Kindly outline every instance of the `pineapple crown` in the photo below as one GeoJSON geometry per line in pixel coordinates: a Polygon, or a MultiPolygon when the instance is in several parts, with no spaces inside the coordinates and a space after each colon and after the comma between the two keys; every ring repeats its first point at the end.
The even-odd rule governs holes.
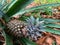
{"type": "Polygon", "coordinates": [[[38,40],[38,37],[39,39],[42,35],[42,32],[44,32],[43,27],[44,29],[44,21],[43,20],[41,21],[40,22],[39,18],[34,18],[32,15],[30,18],[26,19],[27,24],[27,28],[28,34],[27,32],[28,38],[30,34],[30,36],[34,41],[38,40]]]}
{"type": "Polygon", "coordinates": [[[32,16],[29,17],[31,18],[26,19],[27,25],[28,23],[28,28],[31,30],[39,30],[44,28],[45,27],[44,24],[44,20],[40,20],[40,18],[35,18],[32,16]],[[33,29],[30,29],[31,28],[33,29]]]}

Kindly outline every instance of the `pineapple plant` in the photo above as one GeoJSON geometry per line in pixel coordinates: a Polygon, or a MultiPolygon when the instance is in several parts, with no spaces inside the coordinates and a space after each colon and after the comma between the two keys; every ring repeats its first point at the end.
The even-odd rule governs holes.
{"type": "Polygon", "coordinates": [[[25,37],[26,37],[31,40],[33,41],[37,41],[39,37],[40,38],[42,36],[42,32],[45,32],[42,30],[44,27],[44,21],[40,21],[39,18],[35,19],[32,15],[30,18],[26,19],[26,22],[17,20],[18,19],[14,19],[10,20],[7,24],[7,28],[9,29],[7,32],[14,36],[18,38],[25,37]],[[41,30],[40,31],[40,29],[41,29],[41,30]]]}
{"type": "Polygon", "coordinates": [[[23,14],[27,12],[27,13],[34,10],[41,9],[46,7],[49,7],[49,6],[55,6],[56,5],[56,6],[59,6],[60,5],[60,3],[56,3],[56,4],[45,4],[46,5],[36,6],[36,7],[33,7],[28,9],[24,9],[29,4],[32,2],[32,0],[15,0],[13,1],[7,5],[4,6],[4,7],[2,6],[3,8],[0,8],[1,11],[0,12],[1,15],[0,15],[0,21],[2,22],[0,24],[2,24],[1,26],[5,28],[3,28],[4,29],[3,31],[5,32],[4,34],[6,34],[6,35],[4,35],[6,40],[6,45],[13,45],[13,44],[11,40],[12,40],[12,38],[10,38],[10,35],[12,35],[13,37],[18,38],[17,40],[21,41],[23,43],[23,45],[37,45],[37,44],[33,43],[33,41],[35,42],[35,41],[38,41],[40,37],[42,37],[44,32],[50,32],[50,33],[59,34],[60,35],[60,31],[56,31],[56,30],[51,31],[52,29],[50,29],[48,28],[50,26],[50,27],[60,28],[60,27],[58,27],[58,25],[57,26],[55,25],[55,26],[52,26],[52,25],[54,22],[58,22],[59,21],[53,20],[53,19],[44,19],[44,18],[42,19],[42,18],[35,18],[32,16],[30,18],[25,19],[25,21],[22,21],[15,18],[15,19],[11,19],[13,15],[14,16],[15,15],[16,16],[17,15],[18,16],[19,15],[19,16],[25,16],[23,14]],[[2,23],[5,22],[5,24],[2,23]],[[40,19],[42,19],[41,21],[40,19]],[[45,29],[47,27],[47,29],[45,29]],[[4,30],[7,29],[7,30],[4,30]],[[57,32],[57,33],[54,32],[57,32]],[[27,3],[27,2],[29,2],[27,3]],[[18,7],[18,6],[20,6],[18,7]],[[1,20],[1,19],[3,19],[1,20]],[[2,20],[4,20],[2,21],[2,20]],[[46,25],[46,24],[48,24],[46,25]],[[49,25],[49,24],[51,24],[49,25]],[[6,33],[6,32],[8,32],[6,33]],[[51,23],[52,23],[52,24],[51,23]],[[10,35],[9,35],[10,34],[10,35]],[[31,40],[31,41],[30,41],[31,40]]]}

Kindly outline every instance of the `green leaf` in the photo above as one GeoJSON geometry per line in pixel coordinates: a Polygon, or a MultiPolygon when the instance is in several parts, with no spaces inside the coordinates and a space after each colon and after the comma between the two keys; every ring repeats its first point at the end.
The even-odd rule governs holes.
{"type": "Polygon", "coordinates": [[[28,39],[23,37],[23,38],[20,39],[20,40],[23,44],[24,45],[38,45],[36,43],[31,41],[28,39]]]}
{"type": "Polygon", "coordinates": [[[51,28],[44,28],[43,30],[47,32],[49,32],[55,34],[60,35],[60,30],[55,30],[51,28]]]}
{"type": "Polygon", "coordinates": [[[52,45],[58,45],[56,43],[58,42],[54,41],[53,41],[52,45]]]}
{"type": "Polygon", "coordinates": [[[0,4],[5,5],[7,4],[7,0],[0,0],[0,4]]]}
{"type": "Polygon", "coordinates": [[[12,39],[11,36],[10,36],[3,31],[3,33],[6,43],[5,41],[6,45],[13,45],[12,39]]]}
{"type": "Polygon", "coordinates": [[[4,15],[3,11],[0,10],[0,18],[4,15]]]}
{"type": "Polygon", "coordinates": [[[51,24],[46,24],[45,26],[57,28],[60,28],[60,25],[56,24],[53,24],[49,23],[51,24]]]}
{"type": "Polygon", "coordinates": [[[0,3],[0,9],[4,8],[3,7],[2,3],[1,5],[0,3]]]}
{"type": "Polygon", "coordinates": [[[2,12],[3,7],[7,5],[7,0],[0,0],[0,9],[2,12]]]}
{"type": "Polygon", "coordinates": [[[56,19],[46,18],[40,18],[40,20],[44,20],[45,23],[53,23],[60,22],[60,20],[56,19]]]}
{"type": "Polygon", "coordinates": [[[52,8],[51,7],[46,7],[46,8],[42,9],[42,11],[41,12],[44,13],[45,11],[46,15],[52,15],[52,8]],[[43,11],[43,12],[42,11],[43,11]]]}
{"type": "Polygon", "coordinates": [[[34,1],[32,0],[17,0],[13,1],[10,5],[6,7],[7,9],[7,12],[6,13],[9,18],[11,16],[20,10],[24,9],[26,6],[32,2],[34,1]],[[7,8],[7,7],[8,7],[9,8],[7,8]]]}
{"type": "Polygon", "coordinates": [[[60,22],[60,20],[56,19],[46,18],[41,19],[48,23],[51,23],[60,22]]]}
{"type": "Polygon", "coordinates": [[[42,9],[46,7],[53,7],[60,6],[60,3],[54,3],[50,4],[46,4],[34,7],[28,9],[22,10],[21,10],[15,14],[13,15],[21,15],[28,12],[39,9],[42,9]]]}

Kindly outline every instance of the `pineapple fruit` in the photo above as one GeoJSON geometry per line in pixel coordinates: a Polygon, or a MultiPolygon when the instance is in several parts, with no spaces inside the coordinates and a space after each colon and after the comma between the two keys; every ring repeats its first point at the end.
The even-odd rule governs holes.
{"type": "Polygon", "coordinates": [[[44,32],[43,29],[44,25],[43,27],[44,22],[43,24],[44,21],[39,21],[39,18],[35,19],[32,15],[30,18],[26,19],[26,20],[25,24],[23,21],[20,21],[16,19],[12,20],[8,22],[7,26],[9,30],[7,32],[14,36],[19,38],[24,37],[25,37],[33,41],[37,41],[42,35],[42,32],[44,32]]]}
{"type": "Polygon", "coordinates": [[[19,38],[24,36],[26,32],[27,31],[22,29],[25,29],[26,26],[25,23],[16,19],[12,19],[14,20],[9,21],[7,25],[7,26],[9,29],[7,32],[16,37],[19,38]]]}

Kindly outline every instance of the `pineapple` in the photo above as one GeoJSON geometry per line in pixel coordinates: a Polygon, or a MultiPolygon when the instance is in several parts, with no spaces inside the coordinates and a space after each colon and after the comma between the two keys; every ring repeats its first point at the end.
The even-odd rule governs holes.
{"type": "Polygon", "coordinates": [[[12,35],[18,38],[23,37],[25,35],[26,31],[25,27],[26,29],[26,27],[25,23],[22,21],[16,20],[18,19],[14,19],[10,21],[9,21],[7,25],[7,26],[9,30],[7,32],[12,35]],[[24,29],[24,30],[23,31],[23,29],[24,29]]]}
{"type": "Polygon", "coordinates": [[[7,27],[9,28],[8,33],[9,33],[15,36],[16,37],[20,37],[18,38],[22,37],[25,37],[33,41],[37,41],[42,35],[42,31],[43,33],[44,31],[43,32],[44,24],[43,22],[45,21],[39,21],[39,18],[35,19],[32,15],[30,18],[26,19],[26,23],[23,22],[16,19],[12,20],[9,22],[8,21],[7,27]]]}

